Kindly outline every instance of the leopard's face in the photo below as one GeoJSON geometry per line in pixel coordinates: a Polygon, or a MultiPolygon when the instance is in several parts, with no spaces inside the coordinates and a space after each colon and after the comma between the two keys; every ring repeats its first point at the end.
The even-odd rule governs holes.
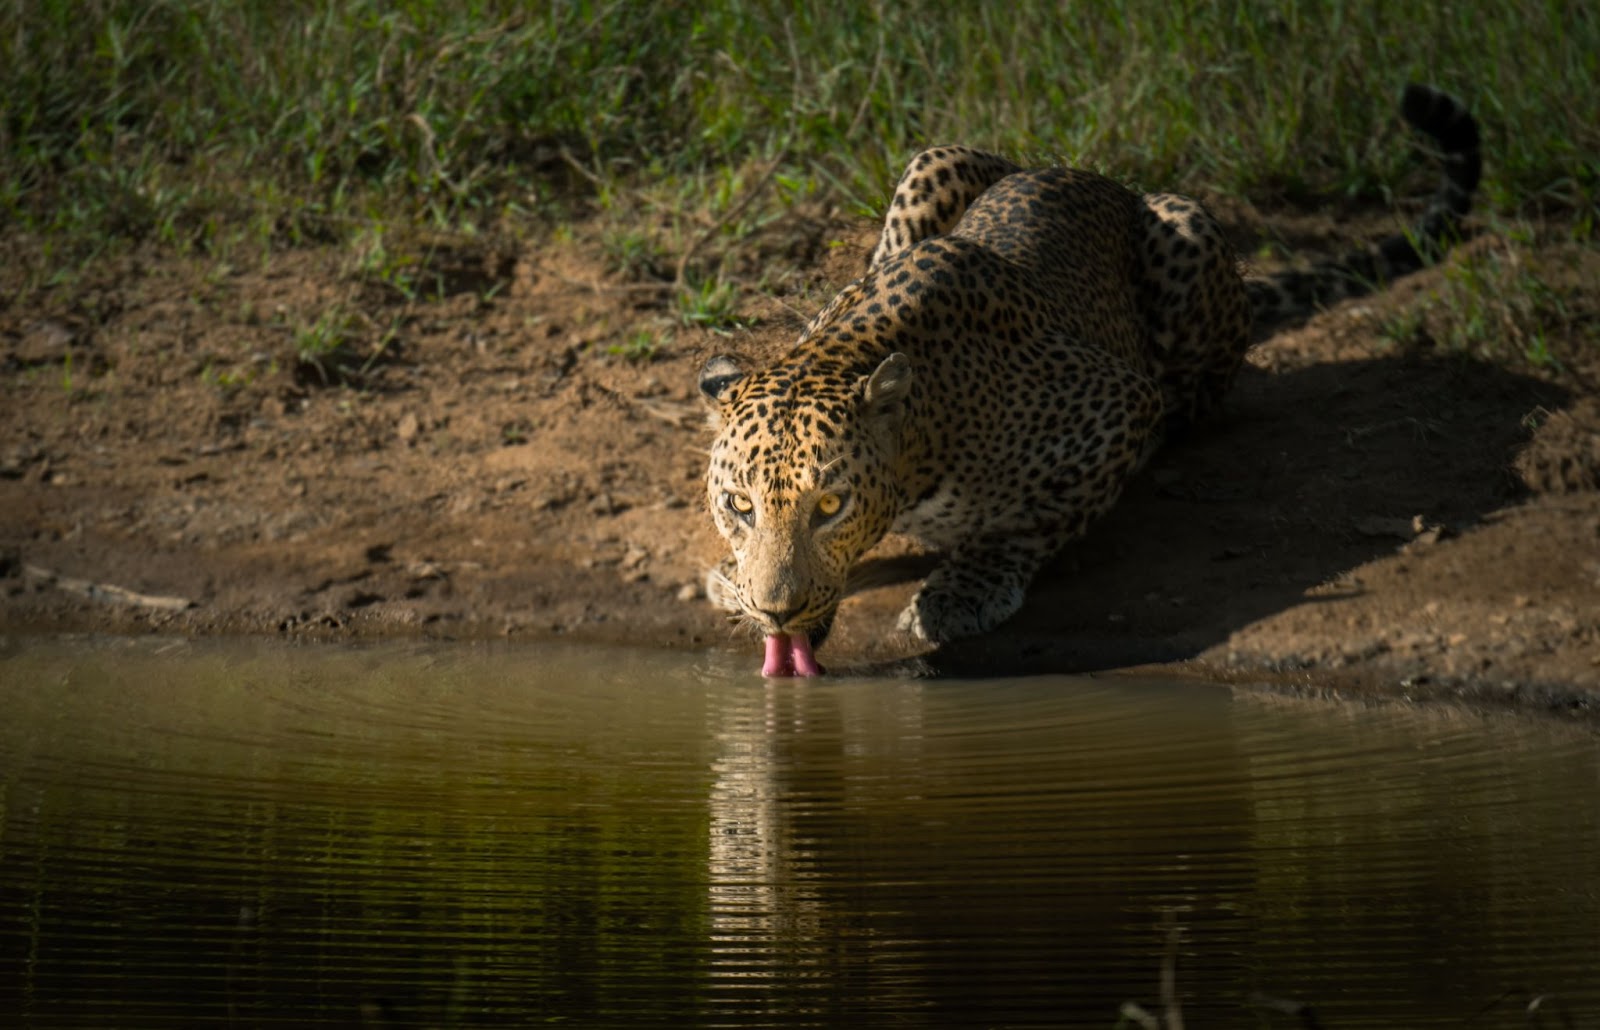
{"type": "Polygon", "coordinates": [[[732,554],[708,582],[711,599],[765,634],[824,634],[842,597],[852,565],[887,532],[900,506],[894,471],[902,403],[910,384],[909,363],[898,354],[870,377],[814,368],[798,376],[778,369],[747,377],[729,358],[713,358],[701,373],[701,388],[710,404],[715,428],[706,483],[708,507],[732,554]]]}

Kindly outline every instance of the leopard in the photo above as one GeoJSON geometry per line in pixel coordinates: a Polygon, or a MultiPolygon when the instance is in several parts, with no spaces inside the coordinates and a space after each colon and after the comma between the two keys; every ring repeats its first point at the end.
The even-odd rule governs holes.
{"type": "Polygon", "coordinates": [[[816,659],[859,560],[892,531],[915,538],[940,557],[898,617],[897,630],[930,647],[989,632],[1017,612],[1041,567],[1109,511],[1158,447],[1215,415],[1253,343],[1273,328],[1435,262],[1459,239],[1481,172],[1478,124],[1460,99],[1432,86],[1411,84],[1401,94],[1403,120],[1430,142],[1441,176],[1423,214],[1404,230],[1322,263],[1273,275],[1248,275],[1220,223],[1200,201],[1175,193],[1141,193],[1094,171],[1068,167],[1024,168],[1001,156],[961,145],[935,145],[912,158],[899,179],[866,269],[811,318],[787,353],[762,367],[748,368],[732,353],[713,354],[700,367],[698,385],[713,436],[705,481],[707,507],[730,553],[706,574],[706,597],[765,639],[764,676],[815,676],[823,672],[816,659]]]}

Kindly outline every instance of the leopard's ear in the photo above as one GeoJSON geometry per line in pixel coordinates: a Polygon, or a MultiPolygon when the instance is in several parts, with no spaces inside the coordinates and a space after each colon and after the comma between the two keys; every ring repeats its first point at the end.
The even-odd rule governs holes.
{"type": "Polygon", "coordinates": [[[911,360],[904,354],[897,352],[891,354],[878,366],[867,380],[863,392],[866,410],[872,413],[888,412],[896,408],[910,393],[914,377],[911,360]]]}
{"type": "Polygon", "coordinates": [[[729,355],[715,355],[707,360],[701,369],[698,382],[699,389],[706,403],[715,406],[725,402],[735,384],[745,376],[745,370],[729,355]]]}

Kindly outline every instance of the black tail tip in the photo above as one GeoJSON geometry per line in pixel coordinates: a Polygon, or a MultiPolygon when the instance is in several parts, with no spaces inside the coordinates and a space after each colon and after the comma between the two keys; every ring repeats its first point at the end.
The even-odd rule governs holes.
{"type": "Polygon", "coordinates": [[[1411,82],[1404,89],[1401,104],[1402,116],[1416,129],[1434,138],[1445,151],[1455,153],[1478,150],[1479,145],[1479,131],[1477,123],[1461,100],[1449,93],[1429,85],[1411,82]]]}

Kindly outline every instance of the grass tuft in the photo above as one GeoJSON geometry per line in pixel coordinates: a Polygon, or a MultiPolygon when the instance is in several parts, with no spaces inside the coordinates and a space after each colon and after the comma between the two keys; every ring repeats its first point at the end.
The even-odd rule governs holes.
{"type": "Polygon", "coordinates": [[[677,315],[685,326],[706,328],[719,331],[740,328],[748,323],[736,313],[740,299],[738,287],[726,279],[714,278],[697,284],[688,284],[677,295],[677,315]]]}
{"type": "Polygon", "coordinates": [[[620,342],[609,346],[607,353],[630,362],[644,364],[654,360],[662,348],[670,342],[671,334],[669,330],[656,331],[641,327],[629,331],[620,342]]]}
{"type": "Polygon", "coordinates": [[[1484,238],[1453,257],[1443,268],[1443,283],[1380,324],[1380,335],[1392,344],[1409,349],[1432,349],[1489,360],[1518,362],[1540,372],[1563,372],[1562,347],[1600,348],[1600,313],[1586,310],[1579,264],[1565,270],[1552,266],[1577,251],[1559,247],[1536,253],[1529,231],[1514,230],[1484,238]]]}
{"type": "Polygon", "coordinates": [[[379,331],[362,311],[343,303],[335,303],[326,308],[312,321],[290,327],[292,345],[289,363],[298,382],[308,386],[360,385],[375,365],[390,358],[397,341],[395,327],[379,331]]]}

